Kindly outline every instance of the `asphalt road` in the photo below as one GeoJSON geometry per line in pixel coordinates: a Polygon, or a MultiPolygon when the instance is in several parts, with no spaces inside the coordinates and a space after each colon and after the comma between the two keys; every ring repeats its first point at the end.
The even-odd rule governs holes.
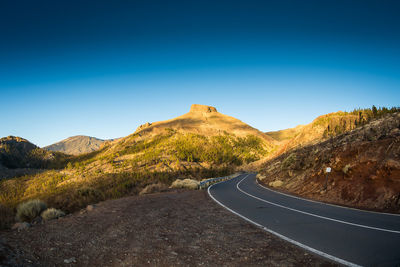
{"type": "Polygon", "coordinates": [[[400,216],[389,214],[364,211],[336,206],[303,199],[276,192],[261,186],[256,182],[255,174],[243,174],[233,179],[213,185],[208,189],[209,195],[220,204],[241,217],[286,240],[313,252],[345,265],[378,266],[400,266],[400,216]]]}

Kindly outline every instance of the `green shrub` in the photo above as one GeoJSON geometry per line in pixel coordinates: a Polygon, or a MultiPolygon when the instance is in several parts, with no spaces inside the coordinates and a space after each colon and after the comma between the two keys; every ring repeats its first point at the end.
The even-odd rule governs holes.
{"type": "Polygon", "coordinates": [[[57,218],[65,216],[65,213],[62,211],[58,209],[53,208],[49,208],[47,209],[41,213],[41,216],[44,220],[49,221],[47,220],[57,219],[57,218]]]}
{"type": "Polygon", "coordinates": [[[45,203],[43,201],[36,199],[21,203],[17,208],[16,218],[18,221],[22,221],[29,222],[40,215],[47,207],[45,203]]]}

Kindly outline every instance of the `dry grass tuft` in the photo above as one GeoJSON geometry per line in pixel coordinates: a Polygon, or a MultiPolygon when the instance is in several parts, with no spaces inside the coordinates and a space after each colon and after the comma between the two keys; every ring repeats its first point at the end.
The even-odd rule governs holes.
{"type": "Polygon", "coordinates": [[[57,218],[65,216],[65,213],[61,210],[53,208],[49,208],[47,209],[41,213],[41,216],[44,220],[49,221],[47,220],[57,219],[57,218]]]}
{"type": "Polygon", "coordinates": [[[351,165],[350,164],[346,164],[342,169],[342,171],[345,175],[346,174],[350,171],[351,167],[351,165]]]}
{"type": "Polygon", "coordinates": [[[283,160],[281,167],[282,170],[286,170],[292,168],[296,161],[297,160],[296,155],[295,153],[291,153],[290,155],[283,160]]]}
{"type": "Polygon", "coordinates": [[[258,173],[256,176],[257,179],[259,180],[263,180],[267,177],[265,175],[258,173]]]}
{"type": "Polygon", "coordinates": [[[30,222],[37,217],[47,208],[46,204],[42,201],[38,199],[33,199],[35,200],[30,200],[26,202],[20,204],[17,208],[16,218],[19,222],[20,221],[30,222]]]}
{"type": "Polygon", "coordinates": [[[172,183],[171,188],[185,188],[194,190],[199,188],[199,182],[195,180],[191,179],[187,179],[181,180],[182,179],[177,179],[172,183]]]}
{"type": "Polygon", "coordinates": [[[168,188],[165,184],[159,183],[155,183],[157,184],[151,184],[146,186],[139,194],[141,195],[145,194],[149,194],[153,193],[166,191],[168,188]]]}
{"type": "Polygon", "coordinates": [[[280,187],[284,184],[283,183],[281,180],[277,180],[272,182],[271,183],[270,181],[269,186],[274,187],[280,187]]]}

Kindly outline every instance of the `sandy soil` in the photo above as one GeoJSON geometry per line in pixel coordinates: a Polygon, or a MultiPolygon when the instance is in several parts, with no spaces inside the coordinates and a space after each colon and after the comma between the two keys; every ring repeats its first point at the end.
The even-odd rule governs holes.
{"type": "Polygon", "coordinates": [[[134,196],[100,203],[91,211],[84,210],[60,219],[38,224],[22,231],[11,230],[0,232],[0,266],[57,266],[62,265],[93,266],[212,266],[331,266],[335,264],[305,251],[278,238],[250,224],[225,210],[210,199],[205,191],[176,191],[142,196],[134,196]],[[72,263],[64,263],[65,259],[72,263]]]}

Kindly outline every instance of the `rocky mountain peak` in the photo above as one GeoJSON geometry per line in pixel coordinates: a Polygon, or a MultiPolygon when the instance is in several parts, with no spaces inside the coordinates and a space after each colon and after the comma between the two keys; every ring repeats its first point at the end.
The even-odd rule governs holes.
{"type": "Polygon", "coordinates": [[[215,107],[204,105],[197,104],[193,104],[191,107],[190,112],[195,113],[208,113],[217,112],[217,109],[215,107]]]}

